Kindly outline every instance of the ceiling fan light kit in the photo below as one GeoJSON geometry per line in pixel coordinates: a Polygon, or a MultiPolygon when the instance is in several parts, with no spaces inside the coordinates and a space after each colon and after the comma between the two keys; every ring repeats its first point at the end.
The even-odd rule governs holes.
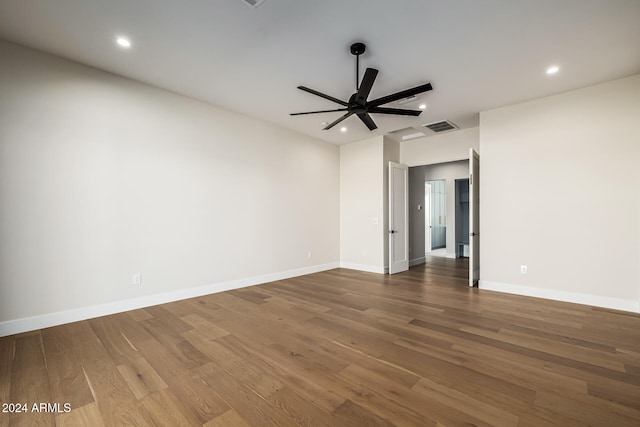
{"type": "Polygon", "coordinates": [[[350,45],[350,51],[356,58],[356,92],[350,97],[348,102],[336,98],[303,86],[298,86],[299,89],[331,101],[342,106],[344,108],[296,113],[291,113],[291,116],[332,112],[346,112],[342,116],[325,126],[322,130],[329,130],[352,115],[356,115],[370,131],[377,130],[377,126],[369,114],[382,114],[412,116],[419,116],[423,110],[414,110],[384,107],[382,105],[404,99],[415,97],[421,93],[432,90],[432,85],[428,83],[389,95],[369,101],[367,100],[379,71],[372,68],[367,68],[361,82],[359,78],[359,58],[366,50],[365,43],[357,42],[350,45]]]}

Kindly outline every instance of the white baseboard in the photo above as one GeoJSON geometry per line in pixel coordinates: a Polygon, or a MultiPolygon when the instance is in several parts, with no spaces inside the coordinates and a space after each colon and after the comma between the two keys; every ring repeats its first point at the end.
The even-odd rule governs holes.
{"type": "Polygon", "coordinates": [[[296,269],[211,284],[203,286],[174,291],[142,297],[118,301],[29,317],[0,322],[0,337],[59,325],[137,309],[215,293],[286,279],[338,268],[339,262],[329,263],[296,269]]]}
{"type": "Polygon", "coordinates": [[[409,267],[412,267],[417,265],[424,264],[426,261],[426,257],[422,257],[418,258],[409,260],[409,267]]]}
{"type": "Polygon", "coordinates": [[[582,304],[631,312],[640,313],[640,301],[606,297],[588,294],[584,294],[525,286],[480,280],[479,283],[479,289],[489,290],[507,293],[540,298],[582,304]]]}
{"type": "Polygon", "coordinates": [[[385,267],[376,266],[345,262],[340,262],[340,268],[343,268],[368,272],[381,274],[385,274],[385,267]]]}

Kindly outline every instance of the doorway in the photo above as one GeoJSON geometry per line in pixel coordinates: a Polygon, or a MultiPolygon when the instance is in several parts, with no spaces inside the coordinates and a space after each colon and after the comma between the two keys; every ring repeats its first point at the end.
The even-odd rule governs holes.
{"type": "Polygon", "coordinates": [[[455,266],[456,272],[461,269],[468,272],[470,250],[469,229],[470,212],[469,193],[469,160],[463,160],[427,165],[422,165],[409,168],[409,243],[410,260],[409,264],[411,268],[436,268],[444,274],[455,266]]]}
{"type": "Polygon", "coordinates": [[[469,192],[469,178],[463,179],[455,179],[455,219],[455,231],[456,253],[456,258],[468,258],[470,253],[469,240],[470,209],[469,192]]]}
{"type": "Polygon", "coordinates": [[[425,229],[428,235],[425,238],[425,254],[446,256],[447,240],[447,216],[446,201],[447,197],[446,190],[446,180],[427,180],[425,183],[425,229]]]}

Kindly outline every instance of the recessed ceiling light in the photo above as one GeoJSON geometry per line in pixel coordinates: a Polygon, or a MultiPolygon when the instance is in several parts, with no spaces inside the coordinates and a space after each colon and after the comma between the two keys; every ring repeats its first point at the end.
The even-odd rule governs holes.
{"type": "Polygon", "coordinates": [[[426,109],[427,105],[425,104],[420,104],[418,107],[419,109],[424,110],[426,109]]]}
{"type": "Polygon", "coordinates": [[[341,127],[340,130],[342,132],[346,132],[347,130],[347,128],[345,127],[341,127]]]}
{"type": "Polygon", "coordinates": [[[547,68],[546,72],[548,75],[552,75],[557,73],[559,71],[559,67],[554,65],[555,66],[549,66],[551,67],[547,68]]]}
{"type": "Polygon", "coordinates": [[[116,42],[118,45],[124,48],[129,48],[131,47],[131,43],[129,39],[124,37],[117,37],[116,42]]]}

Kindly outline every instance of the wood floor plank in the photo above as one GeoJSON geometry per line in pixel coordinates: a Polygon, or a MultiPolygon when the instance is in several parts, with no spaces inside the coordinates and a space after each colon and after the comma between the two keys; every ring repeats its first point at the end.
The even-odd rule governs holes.
{"type": "Polygon", "coordinates": [[[482,347],[472,346],[456,345],[454,349],[458,349],[465,354],[464,366],[478,372],[497,377],[503,378],[513,383],[520,384],[531,389],[543,389],[560,393],[572,393],[587,394],[587,382],[545,369],[544,364],[538,364],[535,360],[522,356],[515,356],[487,346],[482,347]],[[482,349],[482,355],[477,351],[482,349]]]}
{"type": "Polygon", "coordinates": [[[229,334],[229,332],[212,323],[196,314],[188,314],[180,317],[180,319],[193,327],[196,331],[188,331],[182,332],[183,337],[185,334],[194,335],[196,334],[210,340],[212,340],[229,334]]]}
{"type": "Polygon", "coordinates": [[[158,339],[154,334],[154,332],[158,333],[158,329],[162,329],[166,333],[178,334],[187,330],[192,329],[192,327],[181,320],[179,316],[162,306],[154,306],[145,308],[145,310],[154,317],[139,322],[146,327],[144,328],[158,339]]]}
{"type": "MultiPolygon", "coordinates": [[[[264,305],[263,309],[275,314],[280,318],[283,318],[290,322],[298,322],[302,323],[315,316],[317,311],[306,309],[308,308],[297,304],[293,304],[283,298],[275,297],[271,297],[264,305]]],[[[325,309],[320,311],[326,311],[326,307],[325,309]]]]}
{"type": "MultiPolygon", "coordinates": [[[[15,336],[7,336],[5,337],[0,337],[0,403],[10,403],[11,381],[12,363],[13,363],[15,348],[15,336]]],[[[0,427],[7,427],[9,422],[9,415],[6,413],[0,413],[0,427]]]]}
{"type": "Polygon", "coordinates": [[[147,362],[161,378],[164,382],[171,386],[178,383],[180,379],[189,373],[189,366],[185,366],[173,353],[174,352],[166,348],[155,339],[151,339],[135,344],[144,358],[147,362]]]}
{"type": "Polygon", "coordinates": [[[248,288],[231,291],[230,293],[235,296],[246,300],[255,304],[264,304],[269,297],[269,295],[260,292],[255,290],[255,288],[248,288]]]}
{"type": "MultiPolygon", "coordinates": [[[[391,427],[397,425],[375,414],[350,400],[347,400],[337,408],[333,413],[339,421],[340,425],[350,425],[372,427],[391,427]]],[[[423,420],[423,426],[435,426],[435,423],[423,420]]]]}
{"type": "Polygon", "coordinates": [[[111,357],[116,364],[121,364],[125,362],[139,357],[139,353],[133,343],[138,340],[132,337],[130,339],[125,333],[120,322],[111,317],[101,317],[103,318],[91,319],[89,322],[95,334],[109,353],[111,357]]]}
{"type": "Polygon", "coordinates": [[[72,412],[56,415],[55,419],[56,427],[84,427],[89,426],[104,427],[103,418],[96,402],[92,402],[88,404],[80,407],[72,407],[72,412]]]}
{"type": "Polygon", "coordinates": [[[618,370],[603,367],[562,356],[557,355],[552,352],[536,350],[526,346],[517,345],[500,340],[489,338],[457,329],[453,329],[440,326],[436,323],[416,319],[410,323],[421,327],[439,330],[452,335],[465,338],[468,340],[480,343],[486,343],[491,346],[503,348],[518,354],[528,355],[534,358],[540,359],[550,363],[556,363],[571,367],[572,366],[578,366],[582,369],[594,373],[612,377],[624,382],[635,383],[634,379],[625,373],[618,370]]]}
{"type": "MultiPolygon", "coordinates": [[[[519,418],[508,411],[474,398],[474,397],[429,380],[422,377],[412,389],[425,397],[431,402],[438,402],[445,407],[458,408],[458,411],[472,417],[468,420],[463,418],[460,421],[477,425],[484,423],[490,426],[517,426],[519,423],[519,418]],[[479,420],[480,422],[472,421],[479,420]]],[[[439,420],[439,422],[447,424],[446,420],[439,420]]]]}
{"type": "MultiPolygon", "coordinates": [[[[400,402],[402,395],[395,395],[391,390],[381,389],[379,385],[366,379],[358,378],[354,378],[340,374],[335,382],[342,385],[343,389],[341,391],[347,397],[346,401],[351,401],[368,412],[375,415],[374,419],[378,419],[383,420],[387,423],[398,426],[411,426],[434,425],[437,423],[430,414],[425,414],[422,410],[424,402],[421,401],[420,407],[414,407],[404,402],[400,402]],[[392,394],[394,398],[389,398],[392,394]]],[[[346,415],[339,407],[333,412],[339,412],[346,415]]]]}
{"type": "Polygon", "coordinates": [[[262,290],[271,296],[269,302],[276,300],[284,301],[290,305],[290,307],[310,313],[320,313],[329,310],[329,307],[325,304],[317,304],[293,292],[283,292],[277,289],[271,289],[269,286],[262,290]]]}
{"type": "MultiPolygon", "coordinates": [[[[210,360],[207,356],[198,350],[189,342],[176,331],[169,329],[169,331],[164,329],[164,322],[158,322],[154,319],[142,321],[147,330],[153,335],[154,339],[143,341],[143,343],[148,343],[154,340],[161,345],[164,350],[168,350],[179,362],[182,365],[187,369],[192,369],[209,362],[210,360]]],[[[187,330],[193,329],[189,327],[187,330]]]]}
{"type": "Polygon", "coordinates": [[[570,344],[563,341],[551,340],[527,333],[514,331],[505,328],[495,333],[484,331],[480,331],[471,327],[464,327],[459,330],[512,343],[526,342],[526,347],[541,351],[550,352],[553,354],[611,369],[624,372],[624,364],[616,360],[611,360],[610,353],[614,353],[613,349],[604,352],[598,349],[587,348],[570,344]]]}
{"type": "Polygon", "coordinates": [[[288,388],[283,388],[271,394],[265,399],[276,408],[283,413],[295,423],[300,426],[306,426],[329,427],[335,425],[336,420],[331,414],[321,409],[309,401],[288,388]]]}
{"type": "Polygon", "coordinates": [[[240,416],[238,412],[231,408],[230,410],[208,422],[203,425],[203,427],[252,427],[245,419],[240,416]]]}
{"type": "Polygon", "coordinates": [[[144,309],[135,309],[137,310],[132,310],[126,313],[128,315],[134,320],[137,321],[146,320],[154,317],[144,309]]]}
{"type": "Polygon", "coordinates": [[[219,342],[215,341],[208,341],[202,351],[209,355],[213,363],[224,370],[240,382],[251,389],[257,394],[266,399],[270,395],[284,388],[284,385],[274,376],[270,372],[260,368],[257,364],[248,364],[246,359],[241,357],[235,352],[230,350],[219,342]]]}
{"type": "MultiPolygon", "coordinates": [[[[336,339],[346,346],[351,347],[389,363],[394,363],[425,377],[437,378],[440,383],[456,381],[465,378],[470,381],[478,381],[486,387],[490,387],[500,393],[516,396],[525,401],[533,401],[535,395],[534,391],[500,378],[484,374],[467,368],[459,364],[449,362],[403,347],[396,348],[394,344],[371,335],[361,334],[355,339],[349,336],[340,337],[336,339]]],[[[340,325],[323,320],[330,329],[338,328],[340,325]]]]}
{"type": "MultiPolygon", "coordinates": [[[[38,409],[39,404],[53,402],[47,375],[45,360],[42,347],[41,333],[19,335],[15,339],[15,352],[11,367],[11,386],[9,398],[5,403],[12,403],[24,406],[21,412],[8,412],[8,424],[14,426],[52,425],[55,421],[53,413],[45,411],[33,410],[35,404],[38,409]]],[[[2,413],[3,418],[7,413],[2,413]]]]}
{"type": "MultiPolygon", "coordinates": [[[[171,386],[171,390],[180,401],[201,424],[205,423],[229,410],[230,406],[220,395],[215,388],[211,386],[209,381],[203,377],[191,374],[184,377],[178,382],[171,386]]],[[[196,369],[196,371],[207,366],[211,364],[207,364],[196,369]]]]}
{"type": "Polygon", "coordinates": [[[639,314],[468,288],[468,260],[428,257],[427,263],[392,276],[339,269],[189,299],[22,334],[0,338],[0,402],[71,403],[71,411],[0,415],[0,427],[19,425],[114,425],[295,426],[318,425],[355,426],[586,426],[640,426],[640,318],[639,314]]]}
{"type": "Polygon", "coordinates": [[[196,370],[198,377],[203,378],[207,386],[212,388],[218,395],[222,397],[228,405],[242,415],[251,425],[288,426],[296,426],[296,423],[249,388],[240,383],[225,371],[212,363],[210,363],[201,367],[196,370]]]}
{"type": "Polygon", "coordinates": [[[93,395],[102,415],[105,426],[131,425],[148,426],[154,425],[151,420],[141,406],[133,393],[129,388],[125,380],[121,376],[109,354],[97,338],[93,340],[84,342],[81,361],[86,378],[93,395]]]}
{"type": "Polygon", "coordinates": [[[607,401],[601,399],[581,396],[567,396],[543,392],[539,392],[536,397],[535,404],[575,419],[588,425],[629,427],[637,427],[640,417],[640,413],[607,401]]]}
{"type": "MultiPolygon", "coordinates": [[[[603,398],[611,400],[623,405],[640,411],[640,386],[632,385],[615,381],[610,381],[600,379],[599,381],[590,381],[587,385],[589,395],[603,398]]],[[[640,419],[640,412],[637,417],[640,419]]]]}
{"type": "Polygon", "coordinates": [[[94,401],[89,385],[84,374],[81,362],[82,345],[69,333],[70,329],[60,328],[49,328],[42,331],[43,346],[48,375],[52,396],[65,396],[65,403],[70,404],[72,408],[80,408],[94,401]]]}
{"type": "Polygon", "coordinates": [[[332,411],[347,400],[339,392],[340,386],[331,386],[331,382],[323,372],[308,372],[291,363],[290,357],[285,356],[281,353],[267,347],[261,347],[257,349],[250,343],[245,342],[232,335],[217,339],[218,343],[241,357],[248,364],[252,363],[257,365],[259,369],[267,372],[281,383],[293,388],[309,400],[327,411],[332,411]]]}
{"type": "Polygon", "coordinates": [[[169,387],[160,376],[147,361],[146,359],[140,356],[116,367],[138,400],[151,393],[159,391],[169,387]]]}
{"type": "Polygon", "coordinates": [[[149,394],[144,397],[141,402],[149,416],[155,425],[160,426],[167,425],[165,426],[186,427],[199,426],[203,423],[197,419],[169,390],[164,389],[149,394]]]}
{"type": "MultiPolygon", "coordinates": [[[[398,425],[422,425],[425,417],[392,401],[387,400],[376,391],[364,388],[362,385],[347,381],[340,380],[336,374],[312,368],[316,363],[288,353],[281,348],[265,347],[260,350],[260,358],[278,375],[281,381],[295,388],[300,394],[327,411],[333,411],[341,405],[349,398],[364,407],[383,418],[390,416],[397,418],[398,425]]],[[[231,335],[217,340],[226,344],[235,342],[236,346],[240,344],[231,335]]],[[[249,350],[242,353],[250,353],[249,350]]]]}

